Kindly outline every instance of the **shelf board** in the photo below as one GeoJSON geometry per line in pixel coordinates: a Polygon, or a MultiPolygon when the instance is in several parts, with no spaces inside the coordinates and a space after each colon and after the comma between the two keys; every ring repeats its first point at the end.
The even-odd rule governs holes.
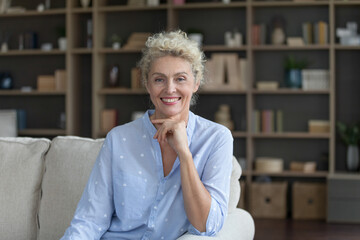
{"type": "Polygon", "coordinates": [[[119,88],[103,88],[98,91],[98,94],[103,95],[140,95],[147,94],[147,93],[146,89],[137,89],[119,88]]]}
{"type": "Polygon", "coordinates": [[[71,12],[74,13],[84,13],[84,14],[88,13],[92,13],[93,9],[92,7],[88,7],[84,8],[82,7],[79,7],[71,9],[71,12]]]}
{"type": "Polygon", "coordinates": [[[6,13],[0,14],[0,18],[5,17],[21,17],[38,16],[57,15],[65,15],[66,13],[66,9],[62,8],[58,9],[51,9],[45,10],[41,12],[34,10],[27,10],[23,12],[11,13],[6,13]]]}
{"type": "Polygon", "coordinates": [[[51,136],[66,135],[66,130],[62,129],[26,129],[22,130],[19,130],[18,133],[21,136],[51,136]]]}
{"type": "Polygon", "coordinates": [[[103,13],[108,12],[112,12],[131,11],[147,11],[162,10],[166,10],[167,8],[167,4],[160,4],[157,6],[136,6],[122,5],[106,6],[100,7],[99,6],[98,11],[103,13]]]}
{"type": "Polygon", "coordinates": [[[234,89],[236,90],[199,90],[198,94],[203,95],[215,95],[222,94],[227,95],[242,94],[246,94],[246,90],[238,90],[234,89]]]}
{"type": "Polygon", "coordinates": [[[279,51],[298,50],[328,50],[330,49],[330,45],[328,44],[315,44],[300,46],[295,46],[281,45],[277,45],[267,44],[265,45],[252,45],[252,49],[255,51],[279,51]]]}
{"type": "Polygon", "coordinates": [[[334,5],[339,6],[344,5],[349,6],[349,5],[351,6],[356,5],[360,5],[360,1],[358,0],[354,0],[348,1],[341,0],[337,1],[334,1],[334,5]]]}
{"type": "Polygon", "coordinates": [[[14,90],[0,90],[0,96],[41,96],[62,95],[66,95],[66,91],[40,91],[34,90],[27,92],[28,91],[14,90]]]}
{"type": "Polygon", "coordinates": [[[112,48],[102,48],[97,51],[100,53],[116,54],[127,53],[141,53],[141,48],[121,48],[116,50],[112,48]]]}
{"type": "Polygon", "coordinates": [[[322,1],[308,0],[306,1],[273,1],[269,2],[265,1],[254,1],[250,4],[254,7],[289,7],[308,6],[310,7],[315,6],[327,6],[331,3],[328,1],[322,1]]]}
{"type": "Polygon", "coordinates": [[[253,89],[252,92],[254,94],[259,94],[280,95],[297,95],[301,94],[305,95],[320,94],[330,94],[330,90],[309,90],[295,89],[283,88],[279,88],[281,89],[273,90],[261,90],[253,89]]]}
{"type": "Polygon", "coordinates": [[[232,134],[233,137],[236,138],[245,138],[249,135],[245,132],[239,131],[233,131],[232,134]]]}
{"type": "Polygon", "coordinates": [[[245,8],[247,4],[245,3],[247,2],[233,2],[226,4],[219,2],[218,3],[214,2],[208,2],[206,3],[187,3],[180,5],[173,5],[173,8],[176,9],[180,10],[185,9],[201,9],[220,8],[237,8],[235,7],[245,8]]]}
{"type": "Polygon", "coordinates": [[[360,172],[337,172],[329,174],[328,178],[335,179],[343,179],[347,180],[345,179],[354,180],[360,180],[360,172]]]}
{"type": "Polygon", "coordinates": [[[14,56],[31,55],[65,55],[65,53],[67,52],[56,49],[48,51],[44,51],[39,49],[27,49],[23,50],[9,50],[6,52],[0,52],[0,56],[14,56]]]}
{"type": "Polygon", "coordinates": [[[360,50],[360,45],[344,46],[346,45],[336,44],[335,46],[335,50],[360,50]]]}
{"type": "Polygon", "coordinates": [[[246,46],[234,47],[230,47],[223,45],[204,45],[202,48],[203,51],[232,51],[230,52],[237,51],[246,51],[247,49],[247,47],[246,46]]]}
{"type": "Polygon", "coordinates": [[[271,138],[269,139],[275,138],[279,139],[284,138],[303,139],[329,139],[330,137],[330,133],[319,133],[299,132],[283,132],[281,133],[253,133],[250,135],[254,138],[271,138]]]}
{"type": "MultiPolygon", "coordinates": [[[[232,52],[237,51],[246,51],[247,47],[246,46],[236,47],[228,47],[224,45],[204,45],[202,48],[203,51],[228,51],[232,52]]],[[[115,54],[128,53],[141,53],[141,48],[129,48],[125,47],[116,50],[111,48],[112,47],[105,47],[98,50],[99,53],[115,54]]]]}
{"type": "Polygon", "coordinates": [[[275,177],[293,177],[312,178],[325,178],[328,176],[328,172],[326,171],[316,171],[311,173],[299,172],[286,170],[278,173],[260,172],[256,171],[252,171],[252,175],[255,176],[260,176],[265,175],[275,177]]]}
{"type": "Polygon", "coordinates": [[[92,49],[90,48],[75,48],[71,50],[71,53],[76,54],[90,54],[92,53],[92,49]]]}

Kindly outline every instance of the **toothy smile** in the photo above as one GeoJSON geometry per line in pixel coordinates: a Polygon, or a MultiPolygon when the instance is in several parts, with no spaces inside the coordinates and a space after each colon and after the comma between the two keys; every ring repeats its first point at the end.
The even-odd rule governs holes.
{"type": "Polygon", "coordinates": [[[175,97],[177,98],[161,98],[162,101],[168,103],[173,103],[180,100],[182,98],[179,97],[175,97]]]}

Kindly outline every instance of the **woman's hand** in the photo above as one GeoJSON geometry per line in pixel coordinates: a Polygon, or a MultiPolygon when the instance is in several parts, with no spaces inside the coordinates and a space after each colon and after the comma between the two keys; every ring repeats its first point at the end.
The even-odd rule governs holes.
{"type": "Polygon", "coordinates": [[[171,146],[178,155],[184,154],[189,152],[187,134],[186,129],[186,125],[185,121],[181,120],[176,120],[169,118],[167,119],[158,119],[152,120],[152,123],[156,125],[158,130],[157,131],[153,138],[158,140],[159,143],[166,142],[171,146]]]}

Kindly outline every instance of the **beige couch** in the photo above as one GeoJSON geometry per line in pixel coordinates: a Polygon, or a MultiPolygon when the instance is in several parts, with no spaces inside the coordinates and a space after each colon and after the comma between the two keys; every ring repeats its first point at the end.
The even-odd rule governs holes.
{"type": "MultiPolygon", "coordinates": [[[[69,225],[98,153],[104,140],[73,137],[68,137],[56,137],[51,141],[47,139],[23,138],[0,138],[0,240],[52,240],[59,239],[69,225]]],[[[239,179],[241,172],[239,164],[234,160],[231,182],[231,193],[229,205],[229,213],[224,226],[220,233],[214,239],[243,240],[253,239],[254,233],[254,225],[253,220],[247,212],[236,207],[240,194],[239,179]]],[[[207,238],[186,234],[178,239],[184,240],[191,239],[197,240],[207,238]]]]}

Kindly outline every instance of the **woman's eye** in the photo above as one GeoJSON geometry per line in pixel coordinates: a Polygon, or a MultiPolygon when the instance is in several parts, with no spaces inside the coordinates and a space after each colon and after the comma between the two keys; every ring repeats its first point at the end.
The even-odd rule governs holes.
{"type": "Polygon", "coordinates": [[[187,80],[183,77],[180,77],[179,76],[178,81],[184,81],[187,80]]]}
{"type": "Polygon", "coordinates": [[[155,78],[155,80],[154,81],[159,83],[163,81],[163,79],[159,78],[155,78]]]}

